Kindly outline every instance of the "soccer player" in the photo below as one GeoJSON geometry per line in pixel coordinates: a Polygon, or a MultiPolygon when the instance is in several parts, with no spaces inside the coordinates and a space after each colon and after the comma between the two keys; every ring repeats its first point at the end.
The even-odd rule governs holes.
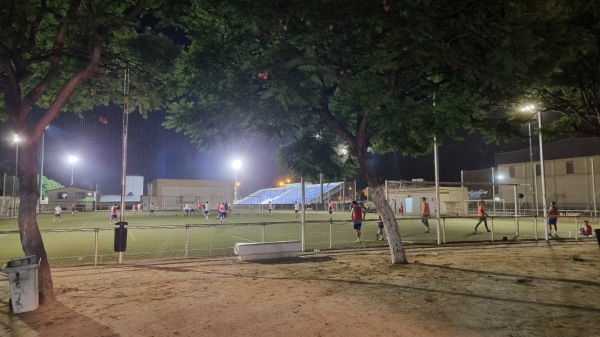
{"type": "Polygon", "coordinates": [[[548,232],[551,237],[552,235],[552,226],[554,226],[554,236],[558,238],[557,227],[557,219],[559,211],[555,201],[552,201],[551,204],[548,215],[548,232]]]}
{"type": "Polygon", "coordinates": [[[298,202],[296,200],[294,206],[295,217],[298,218],[299,216],[299,212],[300,206],[298,202]]]}
{"type": "Polygon", "coordinates": [[[71,207],[71,210],[72,214],[75,214],[75,204],[73,203],[71,207]]]}
{"type": "Polygon", "coordinates": [[[209,205],[208,200],[204,205],[204,210],[203,210],[205,217],[205,219],[208,219],[209,217],[209,205]]]}
{"type": "Polygon", "coordinates": [[[62,209],[60,205],[59,205],[55,207],[55,210],[53,222],[55,222],[56,219],[59,219],[59,222],[62,222],[61,215],[61,213],[62,209]]]}
{"type": "Polygon", "coordinates": [[[421,208],[422,213],[422,217],[421,222],[425,225],[426,229],[425,233],[429,233],[430,229],[429,228],[429,224],[428,220],[430,216],[430,208],[426,197],[422,197],[421,208]]]}
{"type": "Polygon", "coordinates": [[[330,222],[332,222],[332,216],[334,208],[334,205],[332,201],[331,200],[328,206],[328,212],[330,216],[330,222]]]}
{"type": "Polygon", "coordinates": [[[352,200],[351,211],[351,219],[353,223],[353,227],[356,233],[357,238],[356,242],[360,242],[362,221],[363,220],[365,219],[365,214],[360,206],[358,205],[356,200],[352,200]]]}
{"type": "Polygon", "coordinates": [[[114,203],[110,210],[110,219],[109,223],[112,224],[114,219],[116,223],[117,214],[116,213],[118,208],[119,207],[115,204],[114,203]]]}
{"type": "Polygon", "coordinates": [[[487,222],[487,214],[485,211],[484,201],[479,201],[478,210],[479,221],[476,225],[474,229],[474,232],[477,232],[477,229],[479,225],[483,222],[487,231],[487,232],[491,232],[488,227],[487,222]]]}
{"type": "Polygon", "coordinates": [[[190,207],[191,207],[189,203],[186,203],[184,206],[184,215],[185,217],[189,217],[190,213],[190,207]]]}
{"type": "Polygon", "coordinates": [[[268,215],[270,216],[272,212],[272,203],[270,200],[268,203],[268,215]]]}
{"type": "Polygon", "coordinates": [[[383,231],[384,225],[382,221],[381,215],[379,215],[378,222],[377,221],[378,229],[376,236],[376,241],[379,240],[384,240],[384,229],[383,231]]]}

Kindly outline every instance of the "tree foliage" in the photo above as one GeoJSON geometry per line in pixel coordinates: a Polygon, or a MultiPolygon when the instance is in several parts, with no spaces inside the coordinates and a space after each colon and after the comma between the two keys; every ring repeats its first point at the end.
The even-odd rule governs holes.
{"type": "Polygon", "coordinates": [[[23,251],[28,255],[38,255],[42,260],[40,268],[40,288],[46,299],[53,299],[53,288],[47,257],[36,220],[37,188],[37,146],[46,126],[60,114],[68,111],[81,114],[95,106],[126,102],[142,113],[161,106],[165,97],[172,92],[168,73],[180,51],[173,40],[160,33],[166,26],[177,24],[174,19],[186,11],[187,1],[149,0],[87,0],[27,1],[5,0],[0,8],[0,88],[2,95],[0,101],[0,120],[8,121],[23,141],[19,143],[18,174],[20,185],[19,229],[23,251]],[[123,97],[123,69],[130,69],[132,75],[131,95],[123,97]],[[34,106],[42,107],[44,111],[39,117],[31,113],[34,106]]]}
{"type": "MultiPolygon", "coordinates": [[[[245,132],[261,132],[271,136],[281,136],[285,143],[278,156],[298,173],[312,175],[326,168],[332,174],[343,174],[354,159],[372,188],[377,191],[380,183],[371,166],[372,153],[399,152],[412,155],[424,154],[432,150],[434,135],[439,145],[446,137],[458,137],[458,130],[465,129],[480,132],[493,142],[516,133],[515,124],[509,119],[491,114],[525,92],[531,82],[530,72],[544,72],[551,67],[548,55],[535,48],[545,40],[541,34],[548,26],[545,16],[551,8],[545,1],[383,1],[314,1],[201,2],[201,10],[192,12],[189,36],[191,45],[179,64],[179,76],[185,89],[185,102],[174,104],[166,126],[188,134],[202,147],[209,140],[226,141],[245,132]],[[343,152],[335,150],[339,143],[344,145],[353,160],[343,160],[343,152]],[[213,120],[225,121],[215,135],[213,120]]],[[[375,192],[375,201],[394,240],[389,240],[394,262],[405,262],[393,214],[382,193],[375,192]]]]}
{"type": "Polygon", "coordinates": [[[547,133],[555,135],[564,134],[582,134],[600,138],[600,4],[596,1],[577,0],[560,2],[552,18],[556,23],[557,28],[553,30],[553,39],[549,39],[542,47],[550,45],[559,48],[551,55],[554,59],[554,68],[547,75],[540,78],[531,94],[530,100],[541,103],[540,109],[556,111],[562,116],[553,122],[547,129],[547,133]]]}

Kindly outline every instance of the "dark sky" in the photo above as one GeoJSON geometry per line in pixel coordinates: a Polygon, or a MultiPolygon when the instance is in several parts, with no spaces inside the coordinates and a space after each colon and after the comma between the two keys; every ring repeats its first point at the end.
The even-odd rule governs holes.
{"type": "MultiPolygon", "coordinates": [[[[185,135],[164,129],[161,125],[165,117],[164,113],[151,112],[146,120],[137,113],[130,114],[127,175],[143,175],[146,183],[158,178],[201,179],[235,179],[231,162],[238,157],[244,163],[237,176],[241,185],[240,190],[241,196],[258,189],[276,185],[290,175],[278,166],[273,158],[278,147],[278,142],[266,142],[260,135],[253,141],[237,144],[237,154],[221,148],[200,152],[185,135]]],[[[97,183],[103,193],[103,186],[116,186],[120,185],[122,146],[122,113],[120,107],[113,106],[96,109],[82,117],[69,113],[62,114],[52,123],[45,136],[44,175],[64,185],[70,185],[71,167],[67,160],[68,155],[76,155],[80,160],[73,167],[75,185],[92,189],[97,183]],[[106,117],[108,121],[106,125],[100,122],[100,116],[106,117]]],[[[494,153],[529,146],[526,141],[513,142],[502,146],[484,144],[479,136],[473,134],[462,141],[447,141],[439,148],[441,181],[460,181],[460,171],[488,168],[494,165],[494,153]]],[[[430,181],[434,180],[434,169],[433,154],[416,158],[408,158],[392,153],[374,158],[381,180],[392,180],[420,178],[430,181]]],[[[8,124],[3,124],[2,161],[14,167],[15,157],[14,147],[11,143],[12,132],[8,124]]],[[[363,182],[359,175],[359,187],[363,182]]]]}

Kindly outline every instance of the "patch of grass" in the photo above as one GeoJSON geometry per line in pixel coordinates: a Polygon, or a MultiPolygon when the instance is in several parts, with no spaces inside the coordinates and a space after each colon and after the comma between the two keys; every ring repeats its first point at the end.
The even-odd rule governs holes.
{"type": "Polygon", "coordinates": [[[575,255],[571,255],[570,258],[573,261],[583,261],[585,260],[578,255],[579,254],[573,254],[575,255]]]}

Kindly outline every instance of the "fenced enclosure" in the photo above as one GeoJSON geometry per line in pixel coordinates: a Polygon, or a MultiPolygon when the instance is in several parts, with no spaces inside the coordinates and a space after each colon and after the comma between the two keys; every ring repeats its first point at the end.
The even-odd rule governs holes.
{"type": "MultiPolygon", "coordinates": [[[[531,184],[523,183],[506,183],[506,178],[501,181],[494,180],[486,181],[484,177],[494,173],[493,169],[473,171],[463,171],[465,182],[439,182],[439,202],[441,214],[460,216],[476,215],[479,201],[484,201],[486,213],[494,216],[507,215],[516,215],[543,216],[542,202],[538,200],[539,206],[530,201],[534,199],[541,199],[541,192],[537,195],[531,184]],[[480,181],[474,179],[484,179],[480,181]]],[[[437,206],[436,186],[434,182],[419,180],[411,181],[386,181],[385,189],[387,199],[391,207],[398,213],[401,203],[405,213],[417,215],[420,211],[420,197],[426,197],[433,212],[438,213],[437,206]]],[[[570,198],[586,201],[582,203],[571,204],[562,193],[558,199],[555,191],[553,198],[557,199],[550,199],[550,194],[548,194],[547,208],[552,200],[558,200],[558,206],[563,215],[598,216],[598,207],[594,204],[600,201],[600,196],[596,197],[590,196],[586,189],[580,194],[570,191],[570,198]]]]}
{"type": "MultiPolygon", "coordinates": [[[[235,210],[223,224],[212,214],[208,220],[197,214],[187,217],[177,212],[158,212],[153,217],[147,212],[140,214],[128,214],[128,237],[127,248],[123,255],[123,261],[158,260],[225,257],[234,255],[233,246],[238,242],[260,242],[294,240],[303,240],[304,251],[316,251],[354,249],[387,248],[387,241],[376,241],[377,221],[376,214],[369,214],[363,224],[363,241],[355,242],[356,237],[347,212],[335,212],[332,222],[326,212],[307,212],[303,230],[301,220],[291,211],[274,211],[271,215],[251,213],[247,210],[235,210]]],[[[52,222],[52,215],[38,216],[45,247],[51,265],[93,264],[104,264],[117,263],[119,254],[114,252],[114,227],[108,224],[106,212],[85,212],[87,213],[64,214],[61,222],[52,222]]],[[[444,216],[438,222],[436,218],[430,218],[431,232],[426,234],[419,217],[404,216],[396,218],[405,245],[437,245],[438,241],[442,244],[506,241],[517,242],[525,240],[544,240],[544,222],[542,218],[525,216],[501,216],[488,218],[489,234],[481,224],[476,234],[473,230],[479,218],[444,216]]],[[[0,262],[23,254],[15,219],[0,220],[0,262]]],[[[596,240],[581,237],[577,231],[584,217],[559,217],[558,232],[560,240],[596,240]]],[[[595,224],[597,219],[584,218],[595,224]]]]}
{"type": "Polygon", "coordinates": [[[5,217],[15,217],[18,212],[19,202],[20,188],[18,178],[15,176],[10,176],[5,173],[2,176],[2,181],[0,187],[2,191],[0,198],[0,218],[5,217]]]}

